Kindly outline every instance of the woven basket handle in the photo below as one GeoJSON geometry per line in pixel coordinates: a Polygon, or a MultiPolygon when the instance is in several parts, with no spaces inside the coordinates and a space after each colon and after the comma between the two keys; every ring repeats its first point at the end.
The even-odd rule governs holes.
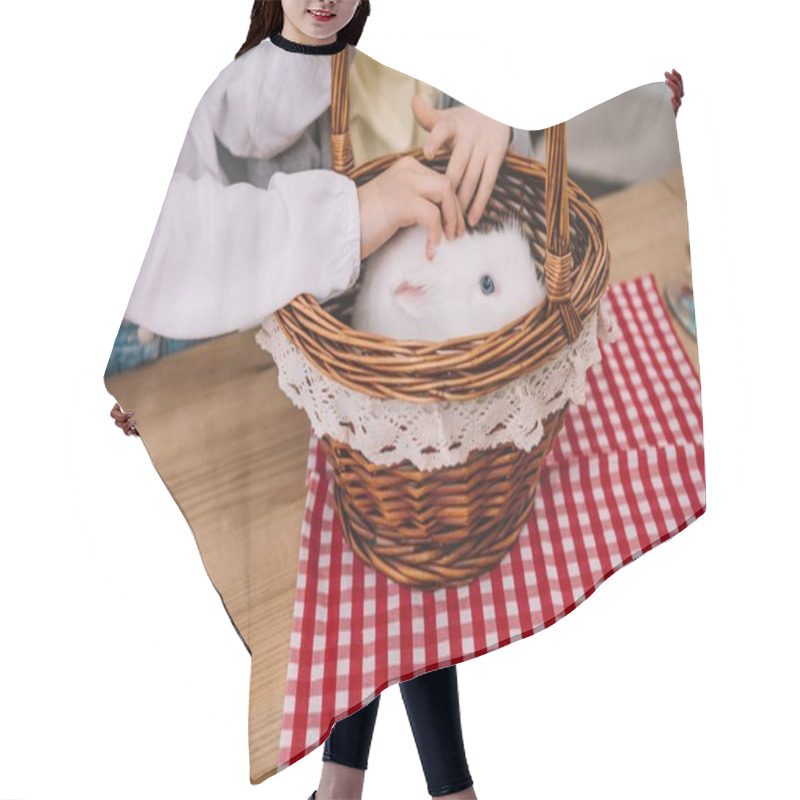
{"type": "Polygon", "coordinates": [[[570,247],[569,216],[567,189],[566,130],[564,122],[546,129],[546,159],[547,163],[545,208],[546,238],[545,281],[548,301],[559,309],[568,339],[571,343],[578,338],[581,328],[581,321],[571,299],[572,287],[571,275],[573,264],[572,252],[570,247]]]}
{"type": "MultiPolygon", "coordinates": [[[[569,241],[569,223],[567,189],[567,171],[565,123],[546,129],[546,229],[547,233],[545,271],[546,294],[551,305],[557,307],[561,315],[569,342],[577,339],[581,329],[581,320],[571,300],[571,275],[573,262],[569,241]]],[[[333,171],[347,175],[352,171],[355,165],[349,129],[349,80],[350,46],[332,56],[331,63],[331,150],[333,171]]]]}
{"type": "Polygon", "coordinates": [[[333,171],[343,174],[349,174],[355,166],[354,157],[349,129],[349,83],[350,45],[332,55],[331,66],[331,150],[333,171]]]}

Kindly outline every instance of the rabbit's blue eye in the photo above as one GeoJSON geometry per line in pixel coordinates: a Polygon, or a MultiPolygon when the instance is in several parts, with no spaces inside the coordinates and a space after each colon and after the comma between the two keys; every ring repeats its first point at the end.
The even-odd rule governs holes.
{"type": "Polygon", "coordinates": [[[495,288],[494,282],[490,275],[484,275],[481,280],[481,288],[484,294],[490,294],[494,292],[495,288]]]}

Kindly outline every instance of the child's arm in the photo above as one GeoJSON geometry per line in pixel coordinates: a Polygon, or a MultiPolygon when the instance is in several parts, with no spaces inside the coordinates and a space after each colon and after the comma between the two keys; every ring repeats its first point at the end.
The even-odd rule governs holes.
{"type": "Polygon", "coordinates": [[[360,219],[356,184],[348,178],[328,170],[308,170],[290,174],[276,173],[265,190],[242,182],[225,187],[208,173],[195,180],[179,172],[174,175],[124,317],[164,336],[189,339],[213,336],[258,325],[265,317],[306,291],[321,302],[353,286],[360,269],[360,219]]]}
{"type": "Polygon", "coordinates": [[[304,291],[323,301],[353,285],[360,269],[360,215],[355,182],[327,169],[274,174],[266,189],[242,182],[231,184],[217,158],[217,138],[235,155],[245,158],[270,158],[294,143],[330,103],[330,91],[311,62],[292,61],[298,72],[289,76],[279,74],[278,51],[269,48],[252,50],[224,69],[203,96],[193,116],[148,249],[124,317],[162,336],[183,339],[205,338],[251,327],[304,291]]]}

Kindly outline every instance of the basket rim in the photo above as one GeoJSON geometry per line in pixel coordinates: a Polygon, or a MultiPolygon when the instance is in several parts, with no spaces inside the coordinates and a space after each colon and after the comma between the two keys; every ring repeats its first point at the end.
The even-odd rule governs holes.
{"type": "MultiPolygon", "coordinates": [[[[297,296],[275,313],[283,332],[304,354],[315,367],[341,383],[379,397],[389,396],[420,401],[476,397],[494,390],[498,386],[542,365],[569,342],[558,306],[546,300],[521,317],[494,331],[438,341],[397,340],[377,334],[358,331],[336,317],[308,292],[297,296]]],[[[567,195],[571,224],[586,234],[585,254],[573,265],[571,299],[582,326],[598,306],[608,287],[610,255],[601,216],[595,204],[580,186],[567,177],[567,195]]],[[[383,170],[402,157],[411,156],[432,167],[446,165],[450,151],[442,148],[432,159],[425,158],[421,147],[401,153],[383,155],[353,167],[346,175],[357,182],[383,170]]],[[[507,150],[501,169],[521,177],[531,184],[540,182],[543,190],[548,167],[536,160],[507,150]]]]}

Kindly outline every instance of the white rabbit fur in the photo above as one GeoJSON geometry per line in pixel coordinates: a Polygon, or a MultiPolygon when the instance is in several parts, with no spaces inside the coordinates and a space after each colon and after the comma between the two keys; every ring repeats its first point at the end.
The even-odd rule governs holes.
{"type": "Polygon", "coordinates": [[[352,327],[358,330],[377,334],[399,340],[437,341],[495,331],[522,316],[545,300],[546,295],[527,241],[516,218],[509,216],[499,228],[486,233],[470,232],[450,241],[443,236],[433,260],[426,258],[427,229],[417,225],[404,228],[363,263],[364,280],[353,306],[352,327]],[[395,293],[404,282],[407,288],[395,293]]]}

